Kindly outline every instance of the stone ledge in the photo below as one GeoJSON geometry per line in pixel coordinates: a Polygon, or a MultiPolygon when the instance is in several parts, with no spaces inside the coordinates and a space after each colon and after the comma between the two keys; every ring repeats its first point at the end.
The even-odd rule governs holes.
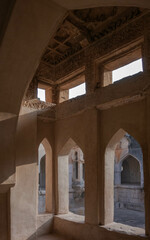
{"type": "Polygon", "coordinates": [[[139,74],[125,78],[110,85],[109,86],[97,89],[96,91],[90,94],[80,96],[57,105],[52,108],[48,108],[44,110],[37,115],[41,117],[42,118],[51,118],[52,114],[52,111],[54,111],[54,115],[52,116],[56,119],[54,120],[67,118],[69,117],[80,113],[90,108],[95,108],[95,107],[100,110],[104,110],[112,107],[116,107],[122,105],[134,102],[140,101],[145,98],[145,97],[148,93],[149,89],[149,80],[150,76],[143,73],[137,73],[139,74]]]}

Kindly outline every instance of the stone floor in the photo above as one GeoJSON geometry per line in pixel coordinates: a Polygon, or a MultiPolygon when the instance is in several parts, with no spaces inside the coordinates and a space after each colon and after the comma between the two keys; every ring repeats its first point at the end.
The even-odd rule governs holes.
{"type": "Polygon", "coordinates": [[[56,234],[51,234],[43,236],[37,238],[37,240],[68,240],[64,237],[60,236],[56,234]]]}
{"type": "Polygon", "coordinates": [[[114,215],[114,222],[116,222],[132,226],[134,227],[145,228],[145,216],[144,212],[136,211],[127,209],[123,209],[117,208],[116,210],[115,208],[114,215]]]}
{"type": "MultiPolygon", "coordinates": [[[[138,211],[127,209],[115,208],[114,215],[114,222],[121,223],[127,225],[129,225],[135,227],[141,228],[145,228],[145,216],[144,212],[140,211],[138,211]]],[[[82,200],[83,201],[79,200],[81,201],[70,201],[70,205],[69,208],[70,212],[72,212],[79,215],[84,216],[84,201],[82,200]]]]}
{"type": "MultiPolygon", "coordinates": [[[[128,209],[126,209],[116,208],[114,214],[114,222],[121,223],[127,225],[129,225],[135,227],[141,228],[145,228],[145,216],[144,212],[140,211],[136,211],[128,209]]],[[[72,212],[79,215],[84,215],[84,207],[78,206],[80,207],[70,209],[70,212],[72,212]]]]}

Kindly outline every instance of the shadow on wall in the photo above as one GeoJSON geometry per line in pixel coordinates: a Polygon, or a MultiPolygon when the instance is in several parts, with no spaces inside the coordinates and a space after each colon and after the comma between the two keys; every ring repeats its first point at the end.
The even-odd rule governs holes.
{"type": "MultiPolygon", "coordinates": [[[[37,149],[38,151],[37,144],[37,112],[33,112],[19,116],[17,128],[16,145],[17,146],[16,151],[16,166],[17,184],[12,188],[11,195],[11,200],[13,203],[11,206],[11,212],[12,220],[11,218],[12,238],[15,239],[20,239],[20,235],[22,234],[24,239],[35,239],[36,234],[36,223],[38,216],[37,217],[38,200],[37,202],[38,194],[38,174],[37,167],[38,169],[37,155],[38,157],[37,149]],[[22,231],[22,226],[24,226],[25,231],[22,231]],[[24,208],[21,207],[24,202],[24,208]],[[17,225],[17,230],[15,229],[17,225]]],[[[49,223],[50,217],[48,218],[49,214],[45,214],[45,218],[42,216],[40,216],[39,224],[37,224],[39,231],[41,231],[47,227],[49,233],[51,224],[49,223]]],[[[46,207],[48,212],[52,212],[51,210],[52,205],[51,196],[51,186],[47,192],[47,203],[46,207]]],[[[51,172],[49,172],[47,180],[50,184],[49,186],[53,185],[52,184],[51,177],[51,172]]],[[[52,169],[51,166],[51,160],[48,164],[48,169],[52,169]]],[[[51,152],[51,147],[50,149],[47,153],[51,152]]],[[[47,146],[45,148],[47,151],[47,146]]]]}
{"type": "Polygon", "coordinates": [[[8,185],[15,184],[15,170],[16,172],[15,165],[15,150],[16,152],[15,145],[15,134],[17,122],[17,117],[13,117],[11,118],[0,122],[0,130],[1,134],[0,143],[1,148],[0,149],[0,155],[1,157],[0,162],[1,166],[0,171],[0,184],[5,184],[5,188],[7,184],[8,185]]]}
{"type": "Polygon", "coordinates": [[[53,219],[53,215],[48,214],[47,216],[42,215],[40,216],[39,214],[37,221],[37,225],[40,225],[37,229],[35,233],[34,233],[28,238],[26,239],[29,240],[34,240],[41,236],[48,234],[50,234],[52,232],[54,220],[53,219]],[[41,224],[41,222],[45,222],[44,223],[41,224]],[[45,221],[45,219],[49,219],[47,220],[45,221]]]}

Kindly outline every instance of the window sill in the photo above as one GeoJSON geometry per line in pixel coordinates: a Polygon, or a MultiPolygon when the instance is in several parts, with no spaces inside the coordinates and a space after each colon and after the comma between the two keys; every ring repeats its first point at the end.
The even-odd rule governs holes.
{"type": "Polygon", "coordinates": [[[120,185],[115,185],[114,188],[122,188],[135,189],[145,189],[139,185],[132,185],[126,184],[122,184],[120,185]]]}
{"type": "Polygon", "coordinates": [[[81,223],[85,223],[85,217],[80,215],[75,214],[71,212],[70,212],[66,214],[63,214],[55,215],[55,217],[59,217],[58,218],[70,221],[75,222],[81,223]]]}
{"type": "Polygon", "coordinates": [[[117,232],[129,235],[132,235],[145,237],[145,229],[136,227],[131,227],[133,226],[126,225],[119,223],[114,222],[112,223],[107,225],[101,226],[100,227],[107,229],[109,231],[117,232]]]}

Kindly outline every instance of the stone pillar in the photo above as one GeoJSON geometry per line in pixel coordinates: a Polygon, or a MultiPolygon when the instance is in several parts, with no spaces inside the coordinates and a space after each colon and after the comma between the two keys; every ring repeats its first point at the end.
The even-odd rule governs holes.
{"type": "Polygon", "coordinates": [[[116,162],[114,168],[115,169],[114,182],[115,185],[120,185],[121,183],[121,168],[120,163],[117,164],[116,162]]]}
{"type": "Polygon", "coordinates": [[[98,193],[99,189],[98,182],[98,154],[97,154],[99,146],[97,140],[98,140],[97,136],[98,132],[97,126],[97,113],[94,109],[90,111],[89,111],[85,117],[86,120],[86,118],[90,120],[89,125],[90,123],[90,133],[88,128],[87,132],[84,137],[85,137],[85,148],[83,154],[84,152],[85,168],[85,222],[89,224],[91,224],[98,225],[99,223],[98,214],[99,216],[98,205],[98,193]]]}
{"type": "Polygon", "coordinates": [[[51,104],[52,100],[52,89],[53,88],[49,87],[45,89],[45,94],[46,102],[50,102],[51,104]]]}
{"type": "Polygon", "coordinates": [[[29,100],[37,98],[37,94],[38,82],[36,77],[34,77],[29,85],[28,89],[27,90],[24,98],[25,100],[29,100]]]}
{"type": "Polygon", "coordinates": [[[111,84],[112,84],[112,71],[107,69],[105,69],[103,75],[103,87],[107,86],[111,84]]]}
{"type": "Polygon", "coordinates": [[[96,87],[96,82],[95,67],[94,60],[91,56],[90,54],[86,56],[85,72],[85,76],[86,88],[86,93],[88,94],[94,92],[94,91],[96,87]]]}
{"type": "Polygon", "coordinates": [[[86,91],[87,94],[93,92],[98,88],[105,86],[104,79],[104,66],[102,64],[98,63],[97,64],[95,60],[91,55],[93,54],[88,53],[86,57],[85,72],[86,91]]]}
{"type": "Polygon", "coordinates": [[[69,192],[68,194],[69,187],[69,183],[68,179],[69,179],[68,159],[68,155],[63,155],[65,156],[59,156],[58,159],[58,194],[59,192],[58,201],[58,205],[57,214],[67,214],[69,210],[69,192]]]}
{"type": "Polygon", "coordinates": [[[52,103],[58,104],[59,102],[60,89],[58,85],[54,85],[53,87],[52,85],[52,103]]]}
{"type": "Polygon", "coordinates": [[[101,64],[97,64],[95,65],[96,77],[96,88],[95,86],[96,89],[101,87],[105,86],[104,79],[104,72],[105,74],[104,70],[104,66],[101,64]]]}
{"type": "Polygon", "coordinates": [[[82,170],[82,162],[80,160],[78,164],[79,170],[78,169],[79,175],[79,181],[82,182],[83,181],[82,170]]]}

